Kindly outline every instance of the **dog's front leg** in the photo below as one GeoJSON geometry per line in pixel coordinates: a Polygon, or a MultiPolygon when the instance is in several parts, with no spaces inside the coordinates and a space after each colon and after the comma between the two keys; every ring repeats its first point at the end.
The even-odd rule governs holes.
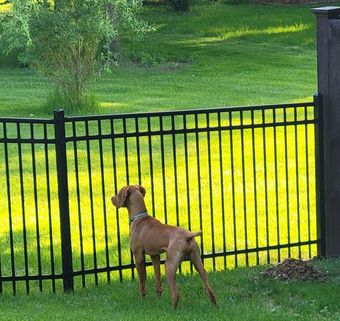
{"type": "Polygon", "coordinates": [[[152,261],[154,269],[155,283],[156,294],[159,296],[161,296],[162,290],[162,286],[160,278],[160,256],[158,255],[153,255],[155,256],[151,256],[152,261]]]}
{"type": "Polygon", "coordinates": [[[135,253],[134,251],[135,262],[138,274],[139,280],[139,285],[142,298],[143,297],[146,295],[145,284],[146,275],[144,259],[143,252],[141,251],[136,251],[135,253]]]}

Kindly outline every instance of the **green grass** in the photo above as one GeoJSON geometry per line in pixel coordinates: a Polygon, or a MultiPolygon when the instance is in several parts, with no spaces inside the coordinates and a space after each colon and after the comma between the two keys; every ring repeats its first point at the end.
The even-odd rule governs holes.
{"type": "MultiPolygon", "coordinates": [[[[174,137],[167,134],[164,138],[164,173],[162,167],[161,140],[159,136],[152,137],[150,146],[147,137],[139,137],[141,181],[147,192],[145,200],[150,213],[154,213],[161,221],[188,228],[188,216],[190,210],[191,230],[203,230],[203,239],[197,239],[203,244],[205,254],[213,251],[213,232],[216,252],[239,249],[262,247],[317,239],[315,192],[315,177],[314,124],[287,127],[286,138],[284,128],[255,129],[253,134],[251,130],[234,130],[231,137],[229,131],[221,132],[221,153],[218,133],[199,133],[197,146],[195,134],[188,134],[186,147],[183,135],[175,135],[175,158],[171,148],[174,137]],[[152,163],[149,154],[149,145],[152,149],[152,163]],[[198,150],[200,155],[200,167],[197,163],[198,150]],[[231,158],[231,138],[233,145],[233,158],[231,158]],[[264,154],[264,134],[267,149],[264,154]],[[153,186],[151,179],[151,164],[153,172],[153,186]],[[242,134],[244,143],[243,150],[241,144],[242,134]],[[152,187],[155,196],[152,203],[152,187]],[[210,154],[207,146],[210,139],[210,154]],[[188,204],[187,193],[191,197],[188,204]],[[273,141],[276,134],[276,147],[273,141]],[[187,153],[188,167],[185,163],[187,153]],[[255,152],[251,149],[255,143],[255,152]],[[252,164],[255,158],[256,167],[252,164]],[[222,187],[224,199],[222,203],[222,187]]],[[[95,234],[98,267],[106,267],[106,250],[109,256],[110,266],[118,266],[118,221],[120,225],[123,264],[130,264],[128,240],[129,227],[126,209],[117,216],[110,201],[115,185],[119,188],[126,184],[127,174],[131,183],[138,183],[138,155],[136,151],[137,138],[127,138],[128,151],[126,155],[124,139],[115,139],[113,147],[111,139],[102,140],[103,158],[103,172],[101,166],[98,141],[89,142],[90,157],[85,142],[79,142],[75,145],[78,160],[76,164],[73,143],[69,143],[67,153],[68,160],[71,224],[74,270],[81,268],[81,253],[84,254],[85,268],[93,268],[93,223],[95,234]],[[105,246],[105,222],[108,228],[108,250],[105,246]],[[88,163],[91,159],[91,173],[89,176],[88,163]],[[79,212],[81,216],[82,229],[79,228],[79,212]],[[83,250],[80,243],[80,231],[83,239],[83,250]],[[76,165],[78,166],[79,183],[76,176],[76,165]],[[94,224],[92,218],[91,202],[93,206],[94,224]],[[128,168],[124,161],[128,157],[128,168]],[[92,186],[92,200],[90,186],[90,178],[92,186]],[[79,199],[77,193],[78,185],[80,192],[79,199]],[[117,174],[115,179],[113,166],[117,174]]],[[[8,149],[8,162],[10,177],[10,208],[13,220],[15,269],[17,275],[24,274],[23,245],[24,241],[22,212],[24,203],[26,226],[27,248],[29,258],[30,274],[36,274],[38,270],[37,245],[36,236],[37,231],[36,218],[38,216],[43,273],[50,273],[50,244],[53,244],[57,272],[61,271],[60,254],[60,245],[55,156],[54,148],[48,147],[47,154],[44,145],[35,144],[35,160],[31,157],[32,146],[26,143],[22,147],[23,159],[21,165],[18,159],[18,144],[9,144],[8,149]],[[47,202],[47,185],[50,189],[51,201],[50,213],[47,202]],[[24,169],[23,190],[21,189],[20,164],[24,169]],[[49,186],[46,177],[46,160],[49,165],[49,186]],[[50,241],[50,219],[53,237],[50,241]],[[36,172],[36,182],[34,182],[34,165],[36,172]],[[38,187],[35,194],[34,183],[38,187]]],[[[0,206],[5,210],[0,213],[0,220],[6,223],[0,227],[1,236],[0,241],[2,273],[6,275],[11,273],[9,221],[8,191],[6,187],[0,197],[0,206]]],[[[273,263],[283,257],[300,255],[305,258],[316,255],[316,245],[291,248],[291,253],[286,249],[270,250],[270,259],[273,263]]],[[[237,255],[237,265],[267,263],[267,253],[263,252],[237,255]]],[[[236,265],[236,257],[230,256],[225,260],[221,258],[205,260],[206,269],[223,269],[225,262],[230,268],[236,265]]],[[[0,186],[7,186],[6,167],[4,162],[0,166],[0,186]]],[[[15,137],[15,126],[8,125],[9,136],[15,137]]],[[[222,125],[228,125],[227,114],[222,114],[222,125]]],[[[115,128],[119,132],[123,122],[115,120],[115,128]]],[[[170,118],[163,118],[165,129],[170,126],[170,118]]],[[[76,131],[80,136],[85,128],[80,123],[76,131]]],[[[159,121],[152,119],[152,129],[158,128],[159,121]]],[[[109,133],[108,124],[103,122],[103,133],[109,133]]],[[[133,131],[134,124],[127,120],[128,131],[133,131]]],[[[146,123],[144,119],[140,123],[140,131],[145,130],[146,123]]],[[[118,279],[118,272],[110,273],[112,279],[118,279]]],[[[94,135],[97,130],[95,124],[89,128],[94,135]]],[[[200,126],[204,126],[205,120],[199,116],[200,126]]],[[[0,146],[0,154],[5,156],[4,146],[0,146]]],[[[41,129],[37,126],[36,137],[40,137],[41,129]]],[[[189,271],[189,265],[183,264],[183,271],[189,271]]],[[[176,129],[182,121],[176,118],[176,129]]],[[[267,122],[273,116],[266,113],[267,122]]],[[[71,135],[70,126],[67,126],[67,134],[71,135]]],[[[123,275],[131,277],[128,269],[123,275]]],[[[93,282],[93,276],[87,278],[89,283],[93,282]]],[[[106,279],[105,272],[99,279],[106,279]]],[[[234,125],[238,123],[235,114],[234,125]]],[[[192,125],[189,117],[188,128],[192,125]]],[[[277,120],[281,113],[277,110],[277,120]]]]}
{"type": "MultiPolygon", "coordinates": [[[[184,16],[159,8],[145,9],[142,16],[155,26],[155,32],[148,34],[142,43],[123,42],[123,51],[127,58],[109,74],[90,84],[90,90],[99,100],[101,112],[127,112],[303,101],[310,100],[316,88],[315,31],[314,18],[308,6],[262,6],[258,5],[228,6],[217,4],[209,6],[201,6],[184,16]]],[[[246,228],[249,248],[256,246],[256,235],[260,246],[270,245],[288,242],[288,229],[292,242],[308,240],[309,227],[312,239],[316,238],[314,125],[303,126],[287,128],[288,151],[286,155],[284,148],[285,141],[283,128],[276,128],[278,163],[274,161],[274,128],[256,129],[253,137],[250,130],[244,130],[245,151],[241,149],[241,130],[233,130],[235,190],[235,214],[231,185],[230,132],[222,132],[222,163],[219,163],[218,133],[211,134],[211,173],[208,169],[207,133],[200,133],[198,148],[193,134],[188,136],[188,161],[190,188],[183,182],[186,177],[184,135],[176,136],[177,177],[174,173],[174,159],[170,148],[165,153],[167,198],[165,207],[161,162],[160,137],[152,137],[155,203],[153,208],[151,200],[150,163],[147,138],[140,138],[142,181],[147,190],[146,202],[150,211],[164,222],[167,209],[169,223],[188,227],[188,212],[190,207],[193,231],[200,229],[199,214],[198,180],[201,184],[203,216],[203,243],[206,253],[212,250],[211,211],[214,215],[215,246],[217,251],[223,249],[222,208],[226,214],[226,248],[231,251],[245,246],[246,228]],[[246,185],[242,184],[242,151],[244,156],[246,185]],[[200,177],[197,171],[197,148],[201,154],[200,177]],[[221,181],[223,182],[225,202],[221,201],[221,181]],[[247,227],[244,222],[244,202],[247,208],[247,227]],[[264,168],[265,162],[267,167],[267,185],[265,185],[264,168]],[[258,215],[259,231],[255,227],[255,214],[258,215]],[[174,193],[177,186],[180,198],[175,200],[174,193]],[[180,212],[179,223],[176,219],[177,204],[180,212]],[[234,214],[237,222],[236,232],[233,230],[234,214]],[[190,205],[185,197],[188,189],[190,196],[190,205]],[[254,141],[256,146],[255,154],[250,149],[254,141]],[[209,191],[210,180],[213,186],[212,197],[209,191]],[[254,204],[254,195],[257,195],[257,209],[254,204]],[[266,138],[266,150],[264,155],[264,134],[266,138]],[[254,187],[254,172],[258,182],[254,187]],[[274,175],[276,164],[279,174],[274,175]],[[298,153],[299,163],[294,162],[298,153]],[[252,158],[256,159],[256,171],[252,158]],[[220,176],[220,164],[224,167],[220,176]],[[298,223],[302,229],[298,235],[298,223]],[[306,197],[309,188],[310,200],[306,197]],[[267,219],[270,231],[266,230],[267,219]],[[268,203],[265,198],[266,187],[268,203]],[[294,142],[298,138],[298,147],[294,142]]],[[[338,317],[340,311],[326,306],[324,294],[334,290],[331,283],[319,284],[292,285],[297,297],[290,295],[291,286],[274,282],[254,283],[252,278],[257,269],[212,273],[211,277],[220,302],[220,310],[205,309],[206,299],[195,277],[191,278],[197,287],[192,288],[187,278],[179,277],[183,290],[183,302],[191,302],[193,309],[181,306],[177,312],[168,311],[169,294],[155,303],[152,293],[143,303],[139,298],[134,283],[114,284],[117,290],[101,285],[100,289],[81,290],[74,296],[44,296],[36,295],[14,298],[5,296],[1,298],[5,310],[1,309],[0,318],[11,320],[11,310],[16,302],[22,309],[13,318],[40,317],[51,311],[60,319],[64,311],[68,311],[66,318],[111,318],[113,313],[125,320],[132,317],[130,312],[138,308],[146,318],[169,318],[208,319],[212,313],[218,319],[240,315],[239,320],[273,320],[282,319],[282,310],[292,318],[301,316],[301,320],[307,320],[307,309],[290,298],[300,298],[315,315],[315,319],[338,317]],[[316,305],[308,294],[311,289],[316,296],[316,305]],[[94,309],[93,316],[86,309],[89,304],[94,309]],[[192,292],[184,292],[187,285],[192,292]],[[200,305],[195,300],[197,295],[200,305]]],[[[95,141],[90,142],[92,175],[88,175],[86,145],[83,141],[77,145],[80,180],[80,210],[83,227],[85,267],[93,267],[93,249],[89,181],[91,176],[93,187],[94,215],[99,267],[106,264],[104,240],[104,210],[107,214],[110,265],[118,265],[117,244],[117,218],[109,199],[113,192],[115,182],[120,187],[126,183],[124,140],[117,139],[115,156],[117,180],[113,177],[112,140],[103,140],[104,158],[104,180],[100,169],[99,144],[95,141]],[[104,183],[104,197],[101,187],[104,183]]],[[[51,146],[47,149],[48,161],[43,145],[35,144],[36,157],[34,162],[31,155],[32,145],[22,144],[24,179],[24,203],[27,235],[27,246],[30,274],[37,274],[36,212],[39,213],[39,231],[41,235],[42,272],[50,273],[50,244],[53,244],[57,272],[61,272],[59,225],[57,195],[55,153],[51,146]],[[49,236],[50,228],[47,201],[46,160],[50,169],[52,241],[49,236]],[[37,203],[34,194],[33,162],[37,172],[37,203]]],[[[48,79],[28,69],[1,65],[0,77],[0,116],[51,116],[43,109],[44,101],[53,87],[48,79]]],[[[22,203],[17,143],[8,146],[15,256],[15,270],[17,275],[24,275],[22,203]]],[[[0,198],[0,226],[1,271],[3,275],[11,275],[10,247],[5,162],[0,162],[0,184],[3,188],[0,198]]],[[[70,200],[74,268],[80,268],[80,253],[77,187],[75,172],[75,158],[71,142],[68,146],[70,200]]],[[[123,212],[119,217],[122,239],[122,263],[130,263],[127,214],[123,212]]],[[[136,147],[136,139],[127,139],[130,182],[138,182],[136,147]]],[[[289,255],[287,249],[269,252],[273,261],[289,255]]],[[[300,248],[302,257],[316,254],[316,246],[300,248]]],[[[8,125],[8,137],[16,137],[16,127],[8,125]]],[[[215,261],[217,270],[222,270],[225,264],[222,257],[215,261]]],[[[226,263],[228,267],[234,267],[236,258],[229,256],[226,263]]],[[[267,258],[265,252],[259,254],[259,263],[266,264],[267,258]]],[[[30,137],[28,125],[21,126],[23,136],[30,137]]],[[[257,262],[256,254],[250,254],[248,258],[251,266],[257,262]]],[[[239,255],[238,264],[245,265],[247,255],[239,255]]],[[[213,260],[205,260],[207,270],[212,270],[213,260]]],[[[42,137],[42,128],[35,126],[36,137],[42,137]]],[[[172,137],[168,135],[165,139],[165,146],[172,145],[172,137]]],[[[0,147],[1,160],[6,158],[3,143],[0,147]]],[[[295,257],[299,255],[299,248],[294,248],[290,254],[295,257]]],[[[87,276],[87,284],[93,283],[93,276],[87,276]]],[[[169,128],[171,120],[165,119],[164,126],[169,128]]],[[[118,273],[111,272],[112,279],[118,279],[118,273]]],[[[201,117],[198,122],[202,127],[206,121],[201,117]]],[[[128,269],[123,275],[129,279],[131,274],[128,269]]],[[[109,124],[103,124],[103,130],[108,132],[109,124]]],[[[182,269],[186,273],[189,268],[185,262],[182,269]]],[[[53,138],[53,130],[48,128],[49,136],[53,138]]],[[[128,122],[127,127],[132,130],[134,124],[128,122]]],[[[92,124],[89,129],[94,132],[97,128],[92,124]]],[[[76,277],[76,285],[80,286],[80,279],[76,277]]],[[[255,121],[262,121],[259,113],[255,121]]],[[[18,287],[24,292],[24,283],[18,287]]],[[[278,117],[282,117],[282,111],[278,111],[278,117]]]]}
{"type": "Polygon", "coordinates": [[[96,288],[92,287],[76,291],[73,295],[58,294],[54,295],[46,293],[42,294],[34,293],[28,296],[24,295],[12,296],[7,294],[0,296],[0,319],[9,321],[16,320],[43,320],[47,318],[66,321],[91,320],[162,320],[200,320],[275,321],[321,321],[334,321],[340,319],[340,261],[332,259],[316,263],[320,268],[329,271],[330,280],[326,282],[293,282],[287,283],[274,280],[266,280],[258,279],[258,274],[264,267],[239,269],[210,273],[209,277],[218,301],[218,308],[212,307],[205,293],[201,282],[197,275],[191,276],[178,276],[177,281],[180,293],[180,301],[177,310],[171,309],[171,296],[163,278],[164,290],[162,296],[159,300],[154,292],[153,282],[150,278],[147,282],[148,295],[143,299],[140,298],[136,281],[125,281],[121,283],[113,283],[96,288]]]}
{"type": "MultiPolygon", "coordinates": [[[[162,7],[144,9],[142,17],[155,27],[155,31],[148,34],[142,42],[132,43],[123,39],[122,51],[127,58],[109,74],[105,74],[97,81],[90,84],[89,89],[99,100],[102,112],[141,111],[234,105],[242,105],[304,101],[311,98],[316,88],[315,19],[308,6],[272,6],[252,5],[230,6],[217,4],[197,6],[188,14],[180,15],[162,7]]],[[[0,76],[0,85],[3,90],[0,97],[0,115],[41,116],[49,115],[42,107],[45,99],[54,86],[49,80],[27,69],[8,68],[2,66],[0,76]]]]}
{"type": "MultiPolygon", "coordinates": [[[[155,26],[155,31],[147,35],[144,41],[137,44],[123,41],[125,57],[122,64],[90,86],[92,91],[98,98],[102,112],[138,111],[299,101],[309,99],[315,90],[315,62],[314,19],[308,6],[262,6],[256,5],[232,6],[216,5],[195,7],[189,14],[182,16],[162,8],[148,8],[143,11],[143,17],[155,26]]],[[[301,126],[295,131],[293,127],[287,128],[288,151],[284,150],[285,141],[283,128],[261,130],[244,130],[245,150],[241,148],[241,130],[233,131],[235,201],[233,198],[230,149],[230,132],[222,133],[222,154],[220,155],[217,133],[199,135],[198,147],[194,135],[188,135],[188,171],[189,187],[182,181],[186,177],[184,135],[176,137],[177,177],[174,171],[174,159],[171,149],[166,148],[164,156],[167,196],[164,200],[162,162],[159,136],[152,138],[155,201],[153,207],[151,197],[150,163],[147,138],[140,138],[142,183],[147,189],[146,203],[150,211],[163,221],[167,210],[169,223],[188,227],[189,207],[192,220],[191,230],[200,230],[199,213],[198,180],[201,184],[202,204],[203,244],[206,252],[212,251],[212,226],[215,232],[215,250],[250,247],[261,246],[287,243],[289,230],[291,243],[316,238],[316,222],[314,156],[314,125],[301,126]],[[223,244],[222,213],[223,208],[225,212],[226,244],[223,244]],[[197,170],[197,149],[201,154],[200,177],[197,170]],[[208,138],[211,142],[211,171],[209,173],[208,138]],[[275,153],[274,134],[277,135],[277,165],[274,159],[275,153]],[[221,196],[221,181],[224,187],[224,205],[221,196]],[[244,156],[245,173],[242,170],[242,152],[244,156]],[[265,163],[267,167],[267,186],[264,174],[265,163]],[[263,134],[267,139],[265,157],[263,134]],[[257,146],[254,154],[251,149],[253,142],[257,146]],[[179,199],[174,197],[176,187],[179,192],[179,199]],[[243,222],[246,208],[247,225],[243,222]],[[190,206],[186,197],[187,191],[190,196],[190,206]],[[210,182],[213,188],[211,196],[209,190],[210,182]],[[175,218],[178,207],[179,221],[175,218]],[[256,214],[259,227],[256,231],[256,214]],[[298,147],[294,142],[296,136],[298,141],[298,147]],[[296,154],[300,161],[296,165],[296,154]],[[253,168],[253,157],[257,167],[253,168]],[[210,220],[214,212],[214,223],[210,220]],[[257,180],[255,187],[254,174],[257,180]],[[237,226],[233,229],[234,220],[237,226]]],[[[22,145],[24,178],[22,192],[19,173],[18,146],[13,144],[8,146],[11,194],[16,270],[17,274],[24,274],[23,249],[23,206],[25,211],[30,273],[37,273],[36,213],[38,213],[39,231],[41,235],[42,267],[44,273],[50,273],[50,244],[54,245],[57,273],[61,268],[55,154],[52,146],[47,149],[48,161],[43,145],[35,145],[36,159],[31,157],[32,145],[22,145]],[[51,218],[47,204],[46,162],[50,168],[51,218]],[[37,192],[35,196],[33,173],[35,167],[37,175],[37,192]],[[50,218],[53,237],[50,241],[50,218]]],[[[92,174],[88,174],[86,144],[82,142],[77,145],[80,182],[80,200],[76,194],[75,159],[72,144],[68,144],[70,203],[75,269],[80,267],[79,211],[83,225],[85,267],[93,267],[92,225],[89,183],[91,177],[93,188],[94,215],[99,267],[105,265],[104,226],[104,211],[107,215],[110,265],[118,264],[116,231],[118,219],[109,201],[116,183],[118,188],[126,184],[124,140],[119,139],[115,141],[116,182],[112,170],[113,159],[111,139],[103,141],[104,171],[100,170],[99,144],[95,141],[90,142],[92,174]]],[[[5,89],[0,94],[0,115],[30,116],[47,116],[42,105],[52,86],[47,79],[28,69],[8,68],[2,67],[0,75],[0,86],[5,89]]],[[[11,271],[10,256],[8,191],[6,187],[0,197],[1,214],[0,241],[2,273],[6,275],[11,271]]],[[[127,139],[130,182],[138,182],[136,147],[136,138],[127,139]]],[[[316,246],[298,248],[270,252],[273,260],[290,255],[307,257],[316,254],[316,246]]],[[[127,214],[123,213],[120,217],[123,254],[123,263],[130,263],[127,214]]],[[[243,266],[248,258],[250,264],[267,262],[266,253],[261,253],[257,259],[256,254],[238,256],[239,264],[243,266]]],[[[6,186],[6,165],[0,162],[0,186],[6,186]]],[[[8,125],[8,137],[16,137],[16,126],[8,125]]],[[[22,125],[22,137],[30,137],[29,126],[22,125]]],[[[172,146],[173,138],[169,135],[163,139],[165,146],[172,146]]],[[[34,126],[35,137],[42,137],[42,127],[34,126]]],[[[223,269],[223,258],[216,260],[216,269],[223,269]]],[[[234,266],[234,256],[227,259],[227,266],[234,266]]],[[[0,148],[0,157],[6,157],[3,144],[0,148]]],[[[164,119],[164,127],[170,128],[170,119],[164,119]]],[[[212,269],[213,262],[209,259],[206,263],[208,269],[212,269]]],[[[103,131],[109,132],[109,124],[103,124],[103,131]]],[[[96,124],[90,124],[90,131],[96,131],[96,124]]],[[[127,128],[132,131],[134,124],[127,122],[127,128]]],[[[205,120],[200,116],[199,124],[204,127],[205,120]]],[[[256,121],[261,121],[261,114],[255,114],[256,121]]],[[[233,121],[237,124],[239,115],[235,114],[233,121]]],[[[53,138],[53,130],[48,128],[49,136],[53,138]]],[[[228,120],[223,117],[222,124],[228,125],[228,120]]],[[[277,118],[284,117],[279,109],[277,118]]],[[[145,128],[147,123],[142,121],[140,127],[145,128]]],[[[115,126],[122,127],[122,122],[117,122],[115,126]]],[[[190,128],[194,118],[188,120],[190,128]]],[[[267,119],[274,117],[268,112],[267,119]]],[[[85,131],[80,125],[78,132],[85,131]]],[[[159,127],[156,120],[152,126],[159,127]]]]}

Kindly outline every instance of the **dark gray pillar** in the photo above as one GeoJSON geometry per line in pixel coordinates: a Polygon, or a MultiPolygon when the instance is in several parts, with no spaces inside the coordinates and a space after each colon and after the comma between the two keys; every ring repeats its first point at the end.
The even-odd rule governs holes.
{"type": "Polygon", "coordinates": [[[326,256],[340,256],[340,7],[327,7],[312,9],[316,16],[317,22],[317,59],[318,81],[318,91],[323,99],[323,105],[320,111],[322,122],[322,138],[320,142],[322,154],[320,156],[320,181],[322,192],[322,196],[320,199],[319,210],[322,217],[321,255],[326,256]]]}

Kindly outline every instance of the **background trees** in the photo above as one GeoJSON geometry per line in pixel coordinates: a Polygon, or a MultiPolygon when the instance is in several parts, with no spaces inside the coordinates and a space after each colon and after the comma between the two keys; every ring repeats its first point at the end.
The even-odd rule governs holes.
{"type": "Polygon", "coordinates": [[[93,108],[95,104],[94,99],[86,95],[86,84],[88,80],[100,74],[101,70],[105,69],[115,62],[117,49],[119,44],[119,33],[128,30],[132,36],[141,36],[147,29],[147,24],[137,18],[136,14],[141,5],[141,0],[57,0],[53,1],[45,0],[12,0],[13,10],[4,18],[2,35],[4,43],[4,50],[8,53],[17,51],[19,61],[38,69],[56,83],[56,90],[50,98],[55,106],[56,101],[64,107],[72,109],[80,109],[93,108]]]}

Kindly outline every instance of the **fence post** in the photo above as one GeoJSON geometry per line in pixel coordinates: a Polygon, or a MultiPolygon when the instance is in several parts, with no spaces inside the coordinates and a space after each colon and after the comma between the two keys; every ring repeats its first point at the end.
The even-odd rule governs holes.
{"type": "Polygon", "coordinates": [[[324,171],[323,157],[324,153],[323,132],[323,116],[322,112],[323,110],[323,96],[319,93],[315,93],[314,98],[315,118],[318,119],[318,123],[315,127],[315,154],[316,176],[316,194],[317,216],[317,220],[318,240],[320,240],[318,247],[318,255],[324,257],[326,256],[325,247],[325,226],[324,207],[325,203],[324,198],[324,176],[323,169],[324,171]]]}
{"type": "Polygon", "coordinates": [[[319,223],[322,229],[320,252],[319,254],[323,256],[340,256],[340,150],[340,48],[340,7],[327,7],[313,9],[317,22],[317,59],[318,81],[318,92],[322,95],[323,99],[322,108],[320,109],[322,125],[322,137],[320,143],[324,152],[320,156],[319,165],[323,167],[320,169],[319,182],[323,191],[322,200],[319,205],[319,218],[321,214],[323,219],[319,223]]]}
{"type": "Polygon", "coordinates": [[[70,223],[69,208],[68,183],[66,149],[65,128],[64,110],[59,109],[54,111],[54,123],[56,146],[57,177],[58,181],[59,210],[60,218],[61,240],[62,259],[63,287],[65,292],[73,291],[73,274],[72,255],[71,238],[70,223]]]}

